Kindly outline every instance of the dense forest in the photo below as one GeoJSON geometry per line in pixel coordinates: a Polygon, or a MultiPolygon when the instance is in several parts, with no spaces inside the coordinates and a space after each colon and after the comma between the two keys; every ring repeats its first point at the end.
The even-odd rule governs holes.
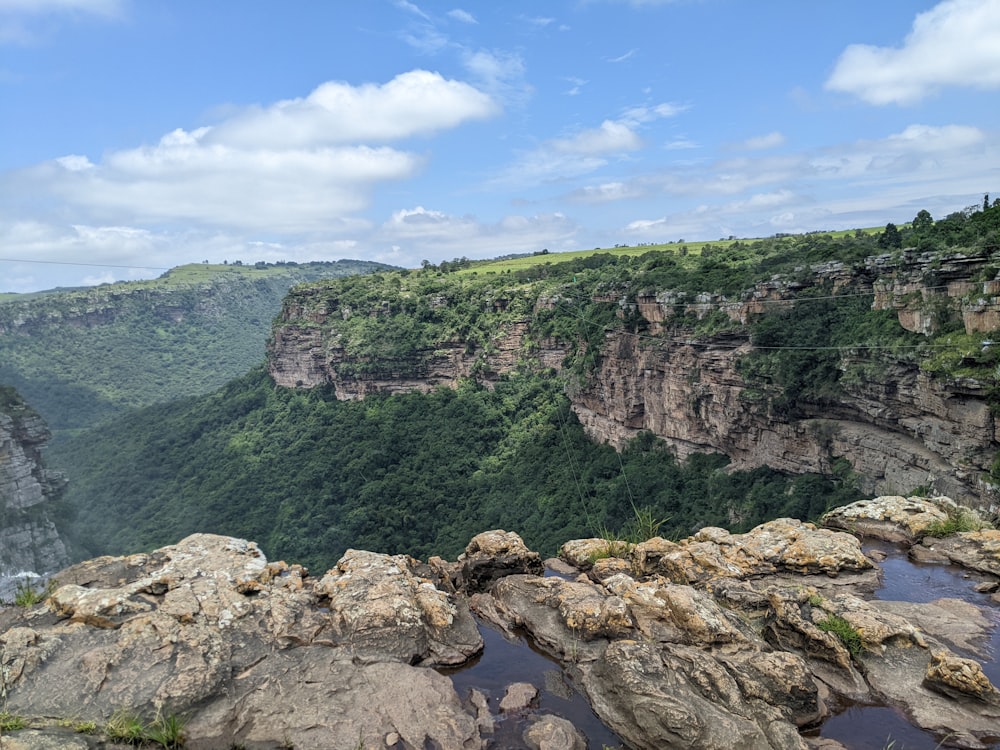
{"type": "Polygon", "coordinates": [[[210,395],[138,411],[106,426],[97,434],[64,447],[63,462],[86,468],[77,474],[73,494],[73,541],[89,554],[143,550],[201,530],[257,539],[267,553],[325,570],[349,547],[425,556],[436,553],[454,559],[473,535],[490,527],[517,530],[533,548],[552,554],[564,540],[613,532],[628,534],[637,514],[663,522],[661,534],[686,535],[705,524],[747,529],[764,520],[785,515],[814,518],[829,507],[858,498],[848,471],[839,476],[785,476],[766,469],[726,473],[724,456],[697,455],[682,465],[650,433],[637,438],[621,454],[587,439],[556,379],[526,374],[503,378],[492,391],[469,381],[456,390],[442,388],[432,393],[369,397],[363,401],[338,401],[327,388],[304,391],[276,387],[260,369],[210,395]]]}
{"type": "MultiPolygon", "coordinates": [[[[904,265],[908,252],[953,256],[960,251],[993,259],[1000,251],[1000,206],[994,203],[926,224],[919,215],[911,225],[879,231],[808,235],[625,252],[599,252],[562,262],[548,255],[516,270],[471,261],[318,282],[292,291],[293,306],[335,310],[336,343],[347,355],[340,374],[349,378],[417,371],[444,346],[460,344],[480,361],[471,378],[454,388],[340,402],[331,384],[309,390],[277,387],[260,367],[211,393],[136,410],[53,449],[54,463],[74,468],[64,510],[79,554],[120,553],[166,544],[197,530],[255,538],[268,554],[325,569],[348,547],[454,558],[473,534],[492,527],[516,530],[535,548],[550,554],[565,539],[595,535],[644,535],[657,526],[664,536],[683,536],[706,524],[743,530],[772,517],[814,518],[830,507],[858,499],[857,480],[845,462],[833,460],[826,475],[784,475],[772,470],[731,471],[721,455],[695,455],[682,463],[652,434],[642,433],[620,452],[589,441],[570,407],[566,392],[588,379],[608,329],[623,328],[656,342],[632,304],[638,296],[655,293],[678,301],[671,327],[698,338],[728,336],[756,343],[740,368],[770,409],[787,412],[820,410],[849,381],[895,357],[916,361],[946,377],[976,377],[994,382],[997,361],[986,335],[966,336],[954,310],[941,305],[936,331],[922,336],[901,329],[892,310],[873,310],[870,296],[839,293],[815,281],[815,264],[862,264],[873,254],[904,265]],[[776,306],[744,325],[722,312],[728,300],[743,300],[752,285],[770,279],[796,295],[795,307],[776,306]],[[502,375],[489,371],[498,330],[518,321],[530,323],[520,366],[502,375]],[[532,363],[532,352],[545,339],[562,341],[568,353],[560,374],[532,363]]],[[[296,324],[313,327],[318,316],[303,314],[296,324]]],[[[995,276],[1000,263],[983,269],[982,278],[995,276]]]]}

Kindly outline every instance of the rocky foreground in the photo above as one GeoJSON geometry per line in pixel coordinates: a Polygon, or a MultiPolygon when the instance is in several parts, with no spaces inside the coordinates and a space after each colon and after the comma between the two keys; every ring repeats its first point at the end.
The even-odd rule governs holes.
{"type": "MultiPolygon", "coordinates": [[[[949,746],[980,749],[1000,741],[1000,694],[975,660],[956,654],[974,652],[991,625],[981,608],[951,599],[917,605],[869,600],[880,573],[854,534],[781,518],[739,536],[711,527],[677,543],[656,538],[635,546],[595,539],[567,542],[545,576],[542,562],[515,534],[495,530],[475,537],[457,563],[349,550],[335,568],[316,578],[297,565],[268,562],[253,542],[202,533],[148,554],[90,560],[60,572],[46,601],[31,608],[0,607],[0,712],[30,720],[29,728],[0,733],[3,750],[114,747],[100,729],[123,709],[141,717],[183,717],[186,748],[489,748],[497,720],[483,694],[459,695],[438,668],[461,665],[484,647],[476,618],[504,631],[523,627],[540,647],[559,661],[601,718],[631,748],[836,748],[836,743],[802,737],[844,701],[894,704],[949,746]],[[96,726],[97,735],[72,730],[96,726]]],[[[1000,577],[1000,530],[972,531],[931,540],[927,529],[955,514],[948,499],[880,498],[836,511],[824,520],[831,526],[905,540],[918,555],[957,562],[987,577],[982,590],[996,590],[1000,577]]],[[[564,719],[531,708],[532,694],[514,685],[499,709],[526,713],[523,747],[550,750],[587,747],[584,737],[564,719]]]]}

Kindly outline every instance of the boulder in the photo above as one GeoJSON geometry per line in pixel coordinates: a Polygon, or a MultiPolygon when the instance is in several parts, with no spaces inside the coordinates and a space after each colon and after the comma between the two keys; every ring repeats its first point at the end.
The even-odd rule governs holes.
{"type": "Polygon", "coordinates": [[[542,715],[532,722],[524,734],[524,742],[530,750],[587,750],[586,738],[567,720],[553,715],[542,715]]]}
{"type": "MultiPolygon", "coordinates": [[[[943,496],[929,498],[925,497],[889,495],[860,501],[829,511],[821,519],[822,525],[845,530],[858,535],[897,543],[914,544],[922,538],[936,525],[945,522],[960,509],[951,499],[943,496]]],[[[962,512],[975,513],[964,508],[962,512]]]]}
{"type": "Polygon", "coordinates": [[[961,532],[942,538],[926,538],[920,547],[915,547],[914,551],[922,548],[927,551],[926,557],[932,555],[938,559],[943,559],[972,570],[1000,578],[1000,530],[992,529],[984,529],[975,531],[961,532]]]}
{"type": "Polygon", "coordinates": [[[409,747],[480,748],[482,744],[475,719],[462,705],[448,677],[415,665],[455,664],[482,649],[482,639],[463,599],[443,592],[410,571],[409,558],[349,552],[332,571],[317,582],[296,566],[269,564],[253,542],[200,533],[149,555],[101,559],[57,574],[58,585],[47,606],[4,614],[6,627],[0,635],[0,668],[5,676],[5,709],[20,715],[70,717],[104,723],[115,710],[124,707],[149,721],[158,711],[186,718],[187,747],[253,746],[340,747],[381,744],[392,733],[409,747]]]}
{"type": "Polygon", "coordinates": [[[784,573],[803,575],[822,574],[833,576],[870,570],[875,566],[862,552],[858,540],[846,533],[817,528],[812,524],[790,519],[778,519],[758,526],[744,534],[732,534],[722,529],[706,527],[691,537],[675,544],[653,539],[637,547],[636,558],[645,574],[659,573],[678,583],[704,585],[716,578],[747,578],[784,573]]]}
{"type": "Polygon", "coordinates": [[[495,530],[479,534],[472,539],[459,559],[460,570],[458,582],[459,587],[470,594],[488,591],[496,581],[508,575],[520,574],[543,575],[544,565],[539,554],[528,549],[520,536],[513,532],[495,530]]]}

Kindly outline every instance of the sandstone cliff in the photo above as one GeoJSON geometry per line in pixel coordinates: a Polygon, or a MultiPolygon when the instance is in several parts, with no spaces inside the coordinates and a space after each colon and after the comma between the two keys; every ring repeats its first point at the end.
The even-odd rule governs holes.
{"type": "MultiPolygon", "coordinates": [[[[62,491],[64,481],[60,475],[44,468],[40,452],[48,440],[49,433],[40,417],[24,404],[12,389],[0,387],[0,579],[24,572],[50,573],[67,563],[66,549],[51,518],[51,506],[62,491]]],[[[0,599],[6,594],[0,583],[0,599]]]]}
{"type": "MultiPolygon", "coordinates": [[[[618,445],[647,429],[668,442],[681,457],[697,451],[726,453],[738,469],[766,465],[788,472],[829,472],[836,459],[845,459],[861,479],[864,491],[898,493],[924,486],[990,513],[1000,510],[989,472],[1000,445],[990,401],[996,393],[995,372],[983,379],[933,371],[909,355],[862,349],[841,351],[839,367],[844,372],[835,394],[814,402],[802,397],[792,412],[771,409],[775,388],[747,382],[739,363],[755,349],[746,325],[773,308],[791,309],[804,292],[821,288],[845,296],[870,295],[872,310],[895,310],[900,329],[930,335],[944,323],[960,321],[967,333],[990,331],[1000,326],[1000,284],[989,254],[938,256],[907,251],[891,256],[875,256],[855,265],[827,262],[791,279],[776,277],[734,296],[679,294],[666,288],[617,293],[612,285],[594,296],[634,325],[609,326],[597,342],[553,335],[541,322],[546,314],[576,315],[571,288],[559,294],[533,284],[510,285],[488,298],[470,301],[469,295],[439,284],[422,310],[378,298],[379,290],[362,303],[346,302],[339,293],[320,287],[293,289],[275,326],[269,349],[269,369],[276,383],[290,387],[332,386],[339,398],[354,399],[375,392],[424,391],[471,376],[485,382],[521,367],[555,372],[589,346],[600,347],[593,368],[565,370],[572,406],[592,438],[618,445]],[[356,345],[359,317],[371,337],[388,336],[398,317],[422,315],[437,326],[414,347],[368,348],[356,345]],[[478,333],[437,324],[454,309],[473,307],[479,314],[478,333]],[[721,312],[730,324],[712,336],[690,324],[721,312]]],[[[408,297],[420,296],[419,287],[412,287],[408,297]]]]}

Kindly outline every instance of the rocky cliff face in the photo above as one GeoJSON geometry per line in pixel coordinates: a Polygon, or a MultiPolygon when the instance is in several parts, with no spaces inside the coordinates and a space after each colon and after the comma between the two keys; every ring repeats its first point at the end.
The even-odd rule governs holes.
{"type": "Polygon", "coordinates": [[[11,389],[0,388],[0,579],[26,571],[42,573],[52,572],[67,563],[66,549],[50,516],[50,504],[58,498],[63,486],[62,476],[44,468],[41,461],[41,450],[49,439],[49,432],[40,417],[26,406],[11,389]]]}
{"type": "MultiPolygon", "coordinates": [[[[642,318],[647,326],[641,335],[613,329],[606,334],[595,370],[568,389],[575,410],[591,437],[618,445],[647,429],[669,443],[681,457],[697,452],[725,452],[739,469],[765,465],[788,472],[828,472],[836,458],[845,459],[862,479],[862,488],[867,492],[900,493],[924,486],[990,513],[1000,512],[1000,496],[989,480],[989,470],[1000,445],[988,399],[993,383],[929,374],[911,359],[843,353],[840,367],[847,370],[852,357],[866,361],[860,376],[841,379],[838,395],[819,404],[801,403],[793,416],[770,409],[766,391],[745,381],[737,364],[754,349],[745,330],[706,337],[673,322],[680,315],[703,317],[720,309],[737,324],[746,324],[771,306],[791,306],[802,290],[822,285],[836,293],[873,294],[873,310],[895,310],[902,329],[929,334],[947,318],[960,319],[969,333],[993,330],[1000,325],[1000,281],[993,279],[988,257],[956,255],[944,260],[906,250],[895,257],[878,255],[854,267],[830,262],[795,280],[777,279],[759,284],[735,300],[708,294],[684,302],[672,291],[649,290],[632,298],[608,296],[623,317],[642,318]]],[[[489,352],[455,339],[392,366],[359,372],[338,331],[338,320],[357,314],[379,317],[379,310],[346,310],[314,290],[292,292],[275,328],[268,362],[274,382],[289,387],[333,386],[339,398],[360,398],[369,393],[426,390],[472,376],[484,381],[528,363],[535,368],[559,370],[572,344],[534,334],[533,312],[496,329],[489,352]]],[[[533,311],[552,306],[552,300],[537,299],[533,311]]]]}

